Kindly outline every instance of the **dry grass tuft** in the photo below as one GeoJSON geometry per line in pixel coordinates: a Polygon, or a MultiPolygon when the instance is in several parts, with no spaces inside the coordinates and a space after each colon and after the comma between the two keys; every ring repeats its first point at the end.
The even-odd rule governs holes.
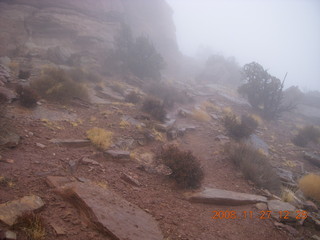
{"type": "Polygon", "coordinates": [[[112,143],[112,139],[113,133],[101,128],[96,128],[96,127],[87,131],[87,136],[95,146],[102,150],[105,150],[109,148],[112,143]]]}
{"type": "Polygon", "coordinates": [[[74,98],[79,98],[84,100],[88,100],[88,92],[85,86],[74,80],[69,73],[61,69],[57,68],[51,68],[47,68],[42,72],[41,77],[31,83],[31,87],[36,90],[39,95],[49,100],[65,103],[68,102],[74,98]]]}
{"type": "Polygon", "coordinates": [[[244,176],[253,182],[259,187],[267,189],[272,192],[276,194],[280,194],[280,189],[281,183],[279,177],[269,162],[267,156],[249,146],[245,144],[235,144],[227,147],[230,158],[235,164],[243,172],[244,176]]]}
{"type": "Polygon", "coordinates": [[[206,122],[210,121],[211,117],[209,116],[207,112],[201,109],[194,109],[192,112],[192,118],[196,120],[206,122]]]}
{"type": "Polygon", "coordinates": [[[304,128],[300,129],[298,133],[292,140],[293,143],[298,146],[304,147],[310,142],[318,143],[320,138],[320,130],[318,127],[312,126],[305,126],[304,128]]]}
{"type": "Polygon", "coordinates": [[[282,191],[281,196],[281,200],[285,202],[291,203],[295,201],[295,193],[291,190],[287,188],[284,188],[282,191]]]}
{"type": "Polygon", "coordinates": [[[299,181],[299,187],[301,190],[305,195],[306,196],[311,198],[319,202],[320,202],[320,175],[315,174],[311,173],[302,177],[299,181]]]}
{"type": "Polygon", "coordinates": [[[18,218],[14,226],[14,229],[16,229],[20,230],[26,234],[28,240],[41,240],[45,239],[46,233],[45,227],[44,225],[44,221],[38,214],[30,213],[26,213],[24,214],[18,218]]]}

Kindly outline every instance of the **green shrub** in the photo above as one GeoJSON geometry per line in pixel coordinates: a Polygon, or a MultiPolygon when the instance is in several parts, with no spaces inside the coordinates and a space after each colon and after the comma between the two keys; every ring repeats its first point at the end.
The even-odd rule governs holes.
{"type": "Polygon", "coordinates": [[[293,143],[298,146],[304,147],[310,142],[318,143],[318,142],[320,138],[320,129],[314,126],[307,126],[301,129],[300,129],[298,133],[292,140],[293,143]]]}
{"type": "Polygon", "coordinates": [[[32,89],[29,87],[25,87],[21,85],[18,85],[16,89],[16,91],[19,96],[19,100],[21,105],[28,108],[31,108],[36,106],[38,100],[38,96],[36,92],[32,89]]]}
{"type": "Polygon", "coordinates": [[[245,144],[235,145],[228,146],[227,150],[229,154],[230,159],[233,161],[236,166],[240,168],[246,178],[247,178],[253,182],[259,187],[267,189],[276,194],[280,194],[281,184],[279,177],[276,173],[274,169],[269,162],[267,156],[260,152],[245,144]]]}
{"type": "Polygon", "coordinates": [[[241,121],[233,114],[228,114],[224,117],[223,122],[224,120],[224,125],[230,135],[236,139],[246,138],[250,136],[256,129],[258,127],[258,123],[253,117],[246,115],[242,115],[241,117],[241,121]]]}
{"type": "Polygon", "coordinates": [[[247,97],[249,102],[254,109],[260,112],[264,117],[268,119],[272,119],[278,117],[282,113],[286,111],[292,110],[295,106],[294,104],[283,105],[283,93],[284,81],[281,82],[279,79],[271,75],[259,64],[253,61],[252,63],[244,65],[242,72],[243,79],[245,83],[239,87],[238,92],[243,95],[247,97]]]}
{"type": "Polygon", "coordinates": [[[170,146],[161,152],[161,159],[163,160],[164,164],[168,166],[172,171],[171,177],[175,180],[179,187],[184,188],[189,188],[191,189],[200,187],[202,181],[204,176],[204,174],[199,162],[195,156],[189,151],[182,151],[175,146],[170,146]]]}
{"type": "Polygon", "coordinates": [[[46,99],[59,102],[64,103],[68,102],[74,98],[77,98],[85,100],[88,98],[88,93],[86,88],[81,84],[72,79],[69,74],[65,71],[61,69],[57,68],[46,68],[42,73],[41,77],[31,83],[32,88],[36,90],[39,95],[46,99]]]}
{"type": "Polygon", "coordinates": [[[147,97],[144,101],[142,107],[142,109],[143,111],[148,113],[156,119],[160,121],[164,121],[166,117],[166,112],[163,105],[162,101],[159,100],[155,98],[149,97],[147,97]]]}

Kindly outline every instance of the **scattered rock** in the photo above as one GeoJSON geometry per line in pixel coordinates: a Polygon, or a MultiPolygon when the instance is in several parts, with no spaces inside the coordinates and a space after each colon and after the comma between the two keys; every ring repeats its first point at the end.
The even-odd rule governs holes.
{"type": "Polygon", "coordinates": [[[71,174],[72,173],[76,172],[76,171],[78,167],[78,161],[72,160],[71,159],[68,163],[71,174]]]}
{"type": "MultiPolygon", "coordinates": [[[[162,240],[163,236],[157,222],[153,218],[153,217],[135,205],[127,201],[112,191],[106,188],[103,188],[91,182],[82,183],[78,182],[71,182],[64,185],[58,185],[58,191],[65,199],[69,201],[99,230],[111,236],[116,239],[123,240],[127,239],[134,240],[148,239],[149,240],[162,240]]],[[[54,182],[61,182],[61,177],[58,181],[54,182]]]]}
{"type": "Polygon", "coordinates": [[[276,168],[276,172],[282,182],[292,184],[294,183],[295,185],[295,182],[293,178],[293,175],[291,171],[280,168],[276,168]]]}
{"type": "Polygon", "coordinates": [[[116,147],[120,149],[132,149],[136,147],[137,143],[134,138],[129,138],[127,139],[122,139],[118,140],[115,144],[115,148],[116,147]]]}
{"type": "Polygon", "coordinates": [[[126,151],[118,150],[108,150],[104,152],[105,157],[109,158],[118,159],[130,159],[130,152],[126,151]]]}
{"type": "Polygon", "coordinates": [[[14,232],[10,231],[7,231],[6,230],[4,239],[7,240],[16,240],[17,238],[17,234],[14,232]]]}
{"type": "Polygon", "coordinates": [[[304,202],[303,205],[303,209],[310,212],[318,212],[318,208],[316,204],[313,202],[309,200],[308,200],[304,202]]]}
{"type": "Polygon", "coordinates": [[[179,109],[178,112],[178,116],[185,118],[186,117],[191,115],[192,114],[191,111],[189,111],[185,109],[179,109]]]}
{"type": "Polygon", "coordinates": [[[258,136],[255,134],[253,134],[248,138],[247,143],[255,149],[258,150],[262,151],[265,155],[269,155],[269,148],[268,144],[264,141],[258,136]]]}
{"type": "Polygon", "coordinates": [[[313,226],[315,229],[320,231],[320,216],[316,217],[316,215],[312,213],[308,213],[308,217],[305,220],[304,225],[307,226],[313,226]]]}
{"type": "Polygon", "coordinates": [[[58,236],[63,235],[67,234],[66,233],[65,229],[60,225],[54,222],[49,224],[52,226],[50,227],[52,227],[58,236]]]}
{"type": "Polygon", "coordinates": [[[130,124],[135,126],[137,127],[141,126],[139,127],[143,127],[147,126],[143,123],[135,119],[130,116],[124,115],[126,116],[124,116],[121,118],[122,120],[130,123],[130,124]]]}
{"type": "Polygon", "coordinates": [[[12,132],[8,132],[4,134],[0,138],[0,146],[5,146],[3,147],[12,148],[17,147],[20,141],[20,136],[12,132]]]}
{"type": "Polygon", "coordinates": [[[130,174],[122,173],[121,175],[121,179],[122,179],[127,182],[135,186],[139,187],[141,186],[140,182],[136,179],[137,177],[131,175],[133,174],[130,174]]]}
{"type": "Polygon", "coordinates": [[[210,188],[206,188],[204,191],[192,194],[189,198],[190,201],[195,202],[214,204],[233,206],[241,205],[252,204],[260,202],[266,203],[267,202],[267,198],[262,196],[250,194],[236,192],[218,189],[210,188]]]}
{"type": "Polygon", "coordinates": [[[45,205],[44,204],[43,200],[39,197],[34,195],[30,196],[26,196],[20,199],[0,204],[0,220],[6,224],[10,226],[12,226],[18,217],[25,212],[29,211],[33,211],[41,208],[45,205]]]}
{"type": "Polygon", "coordinates": [[[97,96],[103,99],[107,99],[116,101],[120,101],[121,102],[125,100],[123,96],[122,96],[118,93],[109,88],[105,87],[101,90],[96,90],[96,96],[97,96]]]}
{"type": "Polygon", "coordinates": [[[102,165],[98,162],[87,157],[85,157],[81,159],[81,164],[86,165],[96,165],[102,167],[102,165]]]}
{"type": "Polygon", "coordinates": [[[312,153],[304,152],[304,159],[308,160],[309,162],[319,167],[320,167],[320,156],[312,153]]]}
{"type": "Polygon", "coordinates": [[[6,99],[10,102],[11,102],[16,99],[17,99],[17,94],[11,90],[5,87],[1,87],[0,85],[0,94],[6,97],[6,99]]]}
{"type": "Polygon", "coordinates": [[[55,144],[70,147],[84,147],[92,145],[90,140],[86,140],[70,139],[51,139],[50,142],[55,144]]]}
{"type": "Polygon", "coordinates": [[[2,64],[0,64],[0,82],[5,83],[9,82],[11,80],[10,71],[7,67],[2,64]]]}
{"type": "Polygon", "coordinates": [[[168,176],[172,174],[172,170],[167,166],[163,164],[159,164],[161,165],[157,165],[155,168],[156,173],[159,173],[157,174],[168,176]]]}
{"type": "Polygon", "coordinates": [[[313,240],[320,240],[320,236],[314,235],[312,237],[313,240]]]}
{"type": "Polygon", "coordinates": [[[271,216],[275,219],[280,222],[297,222],[297,220],[296,215],[297,217],[296,209],[294,206],[289,203],[278,200],[271,200],[269,201],[268,202],[268,208],[271,212],[271,216]],[[281,210],[283,212],[289,212],[288,219],[285,219],[283,216],[280,220],[280,214],[281,210]]]}
{"type": "Polygon", "coordinates": [[[281,223],[277,222],[274,222],[274,225],[278,228],[283,229],[290,233],[290,234],[294,236],[298,236],[299,234],[299,233],[296,229],[291,226],[281,223]]]}
{"type": "Polygon", "coordinates": [[[174,129],[171,129],[167,131],[167,136],[169,140],[174,140],[178,138],[178,131],[174,129]]]}
{"type": "Polygon", "coordinates": [[[219,136],[218,134],[215,138],[215,141],[225,142],[229,141],[229,137],[221,134],[219,136]]]}
{"type": "Polygon", "coordinates": [[[267,210],[268,208],[267,204],[265,203],[256,203],[255,206],[258,210],[267,210]]]}
{"type": "Polygon", "coordinates": [[[45,145],[40,143],[36,143],[36,146],[43,149],[46,147],[45,145]]]}
{"type": "Polygon", "coordinates": [[[210,114],[211,118],[214,120],[219,120],[219,116],[216,114],[210,114]]]}
{"type": "Polygon", "coordinates": [[[59,65],[67,65],[69,62],[71,56],[71,52],[68,49],[60,47],[61,46],[58,46],[50,48],[47,51],[47,59],[54,63],[58,64],[59,65]]]}

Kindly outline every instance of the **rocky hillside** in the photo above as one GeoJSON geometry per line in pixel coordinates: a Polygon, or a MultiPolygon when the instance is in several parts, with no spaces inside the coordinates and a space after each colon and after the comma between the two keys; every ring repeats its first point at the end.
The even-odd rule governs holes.
{"type": "Polygon", "coordinates": [[[178,48],[176,43],[175,30],[172,18],[173,12],[164,0],[157,0],[153,1],[143,0],[90,0],[81,0],[77,1],[65,0],[52,1],[46,0],[14,0],[12,1],[0,1],[0,26],[1,30],[0,37],[0,56],[17,57],[31,57],[41,59],[48,59],[52,62],[60,64],[83,64],[100,62],[103,57],[114,45],[114,38],[120,30],[123,23],[127,24],[132,27],[132,32],[137,36],[144,35],[149,37],[163,56],[169,61],[178,55],[178,48]]]}

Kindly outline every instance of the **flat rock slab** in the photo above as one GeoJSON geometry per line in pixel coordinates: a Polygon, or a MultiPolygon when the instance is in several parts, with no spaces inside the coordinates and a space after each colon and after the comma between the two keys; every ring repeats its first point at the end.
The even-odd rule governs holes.
{"type": "Polygon", "coordinates": [[[304,159],[308,160],[311,163],[319,167],[320,167],[320,156],[318,155],[306,152],[304,152],[304,159]]]}
{"type": "Polygon", "coordinates": [[[289,203],[278,200],[271,200],[269,201],[268,202],[268,208],[271,212],[271,216],[274,218],[279,221],[287,221],[285,220],[292,221],[297,221],[296,216],[297,216],[296,209],[294,206],[289,203]],[[284,216],[288,211],[289,215],[285,217],[288,217],[288,219],[282,218],[280,220],[280,216],[281,212],[282,212],[284,216]]]}
{"type": "Polygon", "coordinates": [[[109,158],[120,159],[130,159],[130,152],[126,151],[118,150],[109,150],[104,152],[105,157],[109,158]]]}
{"type": "Polygon", "coordinates": [[[127,201],[112,191],[107,188],[103,188],[89,181],[84,183],[76,182],[72,182],[63,185],[62,183],[69,181],[60,177],[55,181],[54,177],[50,177],[50,181],[56,186],[58,191],[63,197],[69,201],[91,221],[100,231],[108,234],[118,240],[139,240],[143,239],[154,240],[162,240],[163,236],[157,222],[153,218],[153,217],[135,205],[127,201]]]}
{"type": "Polygon", "coordinates": [[[260,202],[267,202],[267,198],[263,196],[256,195],[236,192],[218,189],[210,188],[206,188],[204,191],[192,194],[189,198],[190,201],[195,202],[214,204],[230,206],[236,206],[241,205],[252,204],[260,202]]]}
{"type": "Polygon", "coordinates": [[[43,201],[40,197],[33,195],[31,196],[26,196],[20,199],[0,204],[0,221],[1,221],[10,226],[12,226],[15,222],[19,216],[20,216],[25,212],[33,211],[39,209],[44,206],[44,202],[43,201]]]}
{"type": "Polygon", "coordinates": [[[70,147],[84,147],[92,145],[90,140],[69,139],[51,139],[50,142],[58,145],[70,147]]]}

